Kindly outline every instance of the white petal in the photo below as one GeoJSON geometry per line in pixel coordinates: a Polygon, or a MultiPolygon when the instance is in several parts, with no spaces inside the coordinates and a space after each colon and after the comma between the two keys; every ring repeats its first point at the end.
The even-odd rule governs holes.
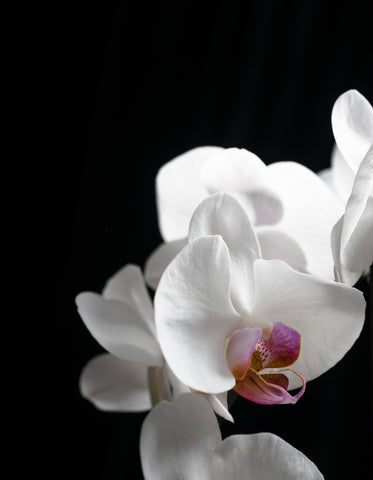
{"type": "Polygon", "coordinates": [[[302,165],[292,162],[278,162],[267,167],[276,182],[277,189],[282,199],[284,206],[284,215],[281,221],[276,225],[276,229],[283,231],[292,237],[301,247],[307,259],[307,271],[328,278],[334,278],[334,265],[330,243],[330,235],[334,225],[343,213],[343,206],[317,175],[302,165]]]}
{"type": "Polygon", "coordinates": [[[240,318],[233,308],[230,297],[230,261],[228,249],[221,236],[199,238],[184,248],[168,267],[162,277],[155,296],[155,315],[159,341],[165,357],[170,367],[182,382],[195,390],[210,393],[220,393],[233,387],[235,380],[227,365],[225,357],[225,341],[230,332],[240,326],[240,318]]]}
{"type": "Polygon", "coordinates": [[[178,396],[184,393],[190,392],[190,391],[189,387],[188,387],[177,378],[173,372],[166,363],[166,370],[169,381],[171,385],[172,391],[172,396],[175,400],[178,396]]]}
{"type": "MultiPolygon", "coordinates": [[[[369,198],[365,208],[353,233],[342,252],[342,258],[344,265],[342,281],[351,285],[354,285],[364,271],[368,271],[373,262],[373,198],[369,198]],[[348,276],[355,276],[355,281],[352,283],[348,281],[348,276]]],[[[344,223],[346,225],[346,217],[344,223]]]]}
{"type": "Polygon", "coordinates": [[[271,183],[271,178],[267,173],[267,166],[254,154],[244,149],[230,148],[221,151],[210,157],[206,162],[202,171],[202,181],[209,193],[226,192],[236,197],[240,202],[254,225],[274,224],[282,217],[282,206],[281,201],[271,183]]]}
{"type": "Polygon", "coordinates": [[[334,144],[331,157],[331,167],[318,172],[318,175],[328,187],[336,196],[344,206],[345,206],[351,191],[355,174],[340,152],[336,144],[334,144]]]}
{"type": "Polygon", "coordinates": [[[362,273],[363,270],[369,268],[373,260],[373,144],[368,151],[359,168],[356,176],[351,195],[347,203],[344,217],[342,234],[341,239],[341,258],[343,266],[349,271],[362,273]]]}
{"type": "Polygon", "coordinates": [[[202,395],[190,393],[180,397],[173,403],[163,402],[157,405],[149,414],[143,424],[140,440],[140,453],[145,480],[231,480],[235,479],[286,480],[322,480],[323,476],[309,459],[286,442],[273,434],[263,433],[252,435],[237,435],[229,437],[222,442],[218,424],[214,415],[202,395]]]}
{"type": "Polygon", "coordinates": [[[222,193],[217,193],[204,200],[198,207],[193,215],[190,225],[189,236],[189,242],[207,235],[220,235],[228,247],[231,261],[231,296],[232,302],[238,312],[243,313],[250,310],[254,292],[253,263],[261,254],[258,240],[255,233],[245,212],[238,202],[232,196],[222,193]]]}
{"type": "Polygon", "coordinates": [[[206,159],[221,149],[221,147],[213,147],[207,146],[195,148],[175,158],[164,165],[159,171],[156,178],[156,186],[157,206],[159,226],[162,237],[165,241],[169,241],[186,238],[188,234],[188,228],[190,219],[194,210],[197,206],[208,194],[208,193],[201,183],[201,170],[206,159]]]}
{"type": "Polygon", "coordinates": [[[269,433],[260,433],[249,435],[237,435],[231,436],[225,439],[220,447],[216,451],[216,459],[220,461],[211,461],[212,468],[210,473],[211,479],[218,480],[236,479],[285,480],[321,480],[324,478],[313,462],[309,460],[306,456],[276,435],[269,433]]]}
{"type": "Polygon", "coordinates": [[[324,181],[329,188],[330,190],[334,191],[335,189],[334,184],[333,173],[331,168],[327,168],[318,172],[318,176],[324,181]]]}
{"type": "Polygon", "coordinates": [[[141,269],[136,265],[128,264],[119,271],[107,281],[102,293],[103,297],[109,300],[116,300],[127,304],[141,316],[144,322],[148,327],[151,333],[155,335],[154,312],[150,297],[145,284],[141,269]]]}
{"type": "Polygon", "coordinates": [[[219,394],[206,394],[205,396],[209,404],[216,414],[228,421],[234,423],[233,416],[229,413],[227,399],[227,391],[219,394]]]}
{"type": "Polygon", "coordinates": [[[156,290],[160,279],[164,271],[168,265],[182,249],[186,246],[187,242],[186,238],[181,240],[176,240],[171,242],[165,243],[160,244],[151,254],[146,261],[144,271],[146,283],[153,289],[156,290]]]}
{"type": "Polygon", "coordinates": [[[284,232],[270,228],[262,228],[256,230],[262,253],[262,258],[267,259],[277,259],[282,260],[295,269],[302,272],[307,272],[307,259],[301,247],[294,239],[284,232]]]}
{"type": "MultiPolygon", "coordinates": [[[[343,226],[344,216],[343,214],[342,216],[338,221],[333,228],[331,235],[331,244],[335,266],[334,267],[335,276],[335,280],[342,283],[342,267],[340,254],[341,246],[341,239],[343,226]]],[[[345,277],[344,283],[351,285],[355,284],[361,274],[355,274],[352,279],[349,275],[348,282],[347,282],[345,277]]]]}
{"type": "Polygon", "coordinates": [[[342,154],[349,164],[354,172],[356,172],[364,156],[373,142],[373,109],[367,99],[356,90],[349,90],[341,95],[335,102],[332,113],[332,124],[334,136],[338,147],[342,154]]]}
{"type": "Polygon", "coordinates": [[[174,403],[161,402],[150,412],[143,424],[140,439],[140,452],[144,476],[146,480],[197,480],[209,479],[208,471],[210,467],[209,457],[221,441],[221,436],[215,416],[202,395],[190,393],[180,396],[174,403]]]}
{"type": "MultiPolygon", "coordinates": [[[[257,289],[256,301],[253,313],[253,318],[266,319],[271,322],[279,321],[291,327],[301,334],[301,349],[299,358],[292,367],[296,371],[304,376],[306,380],[312,380],[326,371],[337,363],[347,352],[352,346],[359,335],[364,322],[365,312],[365,302],[361,292],[344,284],[323,280],[313,276],[297,272],[281,261],[271,260],[257,260],[254,265],[257,289]]],[[[300,382],[296,380],[290,387],[300,386],[300,382]]]]}
{"type": "Polygon", "coordinates": [[[162,365],[164,361],[160,348],[156,339],[149,331],[141,316],[130,306],[116,300],[108,300],[95,293],[87,292],[82,292],[75,298],[79,313],[86,326],[97,341],[107,350],[111,353],[123,359],[144,364],[149,366],[162,365]]]}
{"type": "Polygon", "coordinates": [[[332,167],[333,183],[334,189],[336,193],[340,199],[343,205],[345,206],[349,197],[350,196],[356,172],[352,169],[350,164],[346,161],[336,145],[335,145],[333,149],[331,161],[332,167]]]}
{"type": "Polygon", "coordinates": [[[148,384],[148,369],[146,366],[123,360],[110,354],[102,354],[92,359],[84,368],[81,375],[79,384],[82,396],[89,400],[100,410],[125,412],[145,411],[151,409],[151,402],[148,384]]]}

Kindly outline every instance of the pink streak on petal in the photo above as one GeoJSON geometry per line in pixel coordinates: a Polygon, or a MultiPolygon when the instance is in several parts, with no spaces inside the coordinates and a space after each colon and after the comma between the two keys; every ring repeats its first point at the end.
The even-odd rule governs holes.
{"type": "Polygon", "coordinates": [[[301,336],[297,331],[280,322],[275,322],[273,328],[272,332],[268,340],[260,339],[257,344],[256,348],[259,352],[263,362],[263,368],[276,368],[289,366],[297,360],[300,352],[301,336]]]}
{"type": "Polygon", "coordinates": [[[228,365],[236,380],[242,380],[244,377],[250,365],[253,352],[255,346],[262,334],[262,329],[247,327],[239,330],[235,330],[230,338],[226,353],[226,357],[228,365]]]}
{"type": "Polygon", "coordinates": [[[234,390],[241,396],[256,403],[265,405],[278,404],[296,403],[298,399],[302,396],[305,390],[305,379],[298,374],[297,375],[302,379],[303,385],[301,389],[297,394],[293,396],[287,392],[288,380],[286,376],[277,372],[261,375],[254,372],[252,374],[248,374],[244,380],[236,383],[234,390]]]}

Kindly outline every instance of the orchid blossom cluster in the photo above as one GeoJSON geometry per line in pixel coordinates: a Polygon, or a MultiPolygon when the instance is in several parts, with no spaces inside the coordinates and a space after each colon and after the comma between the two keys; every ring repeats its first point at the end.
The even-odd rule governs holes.
{"type": "Polygon", "coordinates": [[[373,108],[359,92],[351,90],[337,98],[332,113],[332,125],[335,141],[331,167],[318,175],[296,162],[278,162],[268,166],[253,153],[238,148],[198,147],[166,163],[157,174],[156,186],[159,226],[164,242],[146,260],[144,276],[138,266],[128,264],[108,281],[101,295],[89,292],[80,293],[76,300],[80,316],[93,336],[109,352],[92,359],[83,370],[80,382],[81,393],[99,409],[126,412],[152,410],[143,425],[140,448],[145,479],[274,478],[296,478],[319,479],[324,478],[314,464],[290,445],[270,433],[232,436],[222,441],[214,413],[232,422],[226,395],[232,388],[240,397],[263,405],[295,403],[302,397],[307,382],[321,375],[341,360],[359,336],[364,322],[365,302],[362,293],[353,286],[361,275],[366,275],[373,260],[373,108]],[[146,284],[155,291],[153,305],[146,284]]]}

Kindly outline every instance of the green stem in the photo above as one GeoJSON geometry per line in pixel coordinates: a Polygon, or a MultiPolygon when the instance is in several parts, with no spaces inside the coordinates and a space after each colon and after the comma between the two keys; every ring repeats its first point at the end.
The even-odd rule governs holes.
{"type": "Polygon", "coordinates": [[[163,400],[172,401],[172,395],[170,385],[166,371],[164,365],[159,367],[148,367],[148,381],[152,404],[153,407],[158,403],[163,400]]]}

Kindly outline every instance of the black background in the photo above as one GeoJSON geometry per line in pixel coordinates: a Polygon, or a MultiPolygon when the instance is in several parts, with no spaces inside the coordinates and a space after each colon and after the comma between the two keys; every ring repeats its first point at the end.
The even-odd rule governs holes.
{"type": "MultiPolygon", "coordinates": [[[[82,290],[100,291],[104,283],[117,269],[130,262],[142,266],[147,256],[161,240],[158,230],[154,197],[154,178],[160,166],[182,152],[199,145],[242,146],[254,152],[267,163],[283,160],[298,161],[316,171],[328,166],[333,142],[330,120],[332,104],[345,89],[356,88],[373,103],[372,40],[370,2],[344,2],[310,1],[288,2],[260,0],[236,2],[196,2],[178,1],[108,7],[90,5],[70,12],[65,34],[65,47],[68,59],[67,86],[71,88],[71,107],[65,123],[67,151],[61,173],[65,180],[63,201],[65,210],[63,231],[59,234],[58,260],[62,262],[63,277],[57,284],[56,320],[45,328],[43,334],[47,345],[41,378],[48,388],[47,403],[53,415],[56,434],[53,449],[57,458],[50,470],[50,478],[66,475],[87,479],[107,479],[142,478],[138,452],[139,430],[145,414],[117,414],[100,412],[80,397],[77,386],[80,371],[87,361],[102,350],[89,334],[75,311],[74,298],[82,290]]],[[[239,399],[233,408],[236,425],[223,424],[223,434],[269,431],[278,434],[313,460],[327,479],[368,478],[371,472],[372,434],[372,398],[371,335],[368,323],[353,348],[335,368],[308,384],[305,396],[294,406],[261,406],[239,399]]]]}

